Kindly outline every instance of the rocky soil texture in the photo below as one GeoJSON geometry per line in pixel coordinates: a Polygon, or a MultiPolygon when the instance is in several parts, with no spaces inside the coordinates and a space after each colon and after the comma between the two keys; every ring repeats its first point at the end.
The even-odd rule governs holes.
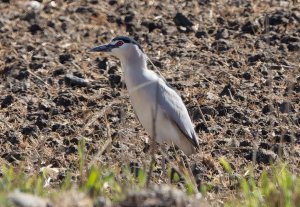
{"type": "MultiPolygon", "coordinates": [[[[128,98],[126,87],[123,83],[119,62],[115,58],[99,54],[92,54],[87,51],[98,44],[105,43],[119,35],[131,35],[137,39],[154,64],[167,80],[180,94],[187,107],[201,141],[201,149],[199,153],[187,158],[197,182],[211,185],[207,200],[223,200],[234,194],[236,183],[230,183],[218,161],[223,155],[237,174],[244,175],[249,166],[253,166],[256,176],[273,164],[283,159],[296,174],[300,172],[300,7],[298,1],[203,0],[129,1],[123,0],[47,1],[1,0],[0,6],[0,165],[5,164],[24,168],[29,175],[40,171],[42,167],[48,166],[59,170],[49,184],[54,186],[64,179],[67,169],[74,173],[74,180],[78,174],[78,142],[84,138],[87,151],[87,163],[118,168],[126,165],[141,167],[150,162],[148,137],[136,119],[128,98]]],[[[158,183],[165,182],[160,176],[160,154],[158,157],[153,182],[158,183]]]]}

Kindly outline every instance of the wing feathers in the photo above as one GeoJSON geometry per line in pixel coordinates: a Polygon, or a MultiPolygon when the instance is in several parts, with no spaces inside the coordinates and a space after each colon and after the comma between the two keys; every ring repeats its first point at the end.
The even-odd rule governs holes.
{"type": "Polygon", "coordinates": [[[198,142],[198,138],[194,130],[194,128],[190,118],[187,110],[182,100],[178,94],[172,89],[165,84],[164,82],[159,81],[159,86],[158,90],[159,90],[157,95],[159,106],[163,109],[167,116],[178,128],[194,146],[198,148],[199,146],[198,142]]]}

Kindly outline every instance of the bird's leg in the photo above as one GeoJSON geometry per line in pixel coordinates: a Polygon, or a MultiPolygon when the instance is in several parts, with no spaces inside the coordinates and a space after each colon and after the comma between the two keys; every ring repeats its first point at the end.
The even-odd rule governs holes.
{"type": "Polygon", "coordinates": [[[164,154],[162,157],[162,174],[166,174],[166,160],[164,154]]]}
{"type": "Polygon", "coordinates": [[[162,160],[162,170],[161,177],[163,175],[167,175],[166,166],[166,160],[165,156],[166,152],[167,152],[164,144],[161,145],[162,160]]]}

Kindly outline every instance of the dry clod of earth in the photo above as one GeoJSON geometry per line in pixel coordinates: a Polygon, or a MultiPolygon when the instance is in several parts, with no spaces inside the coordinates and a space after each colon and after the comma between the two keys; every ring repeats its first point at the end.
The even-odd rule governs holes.
{"type": "Polygon", "coordinates": [[[153,207],[157,206],[162,207],[181,207],[185,206],[192,207],[207,207],[209,206],[205,200],[200,198],[202,196],[196,196],[188,198],[183,192],[166,185],[161,185],[159,186],[154,186],[149,189],[140,191],[132,192],[128,194],[125,200],[119,203],[118,207],[146,207],[144,206],[153,207]]]}
{"type": "Polygon", "coordinates": [[[52,206],[49,201],[43,199],[37,196],[33,196],[33,195],[20,192],[16,190],[16,191],[10,194],[9,197],[9,198],[13,204],[14,203],[16,206],[21,207],[50,207],[52,206]]]}

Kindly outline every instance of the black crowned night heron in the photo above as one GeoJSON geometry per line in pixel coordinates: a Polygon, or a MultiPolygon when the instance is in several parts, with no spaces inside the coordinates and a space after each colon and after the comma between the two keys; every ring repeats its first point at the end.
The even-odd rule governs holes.
{"type": "Polygon", "coordinates": [[[161,144],[166,143],[170,145],[174,144],[180,148],[187,156],[195,152],[197,147],[199,149],[198,138],[187,110],[180,96],[171,88],[166,84],[165,80],[152,71],[147,68],[147,56],[142,49],[138,42],[129,37],[121,36],[115,38],[108,44],[98,46],[92,49],[91,52],[107,52],[115,56],[120,59],[125,82],[128,90],[131,103],[138,118],[142,125],[153,139],[155,136],[156,141],[161,144]]]}

